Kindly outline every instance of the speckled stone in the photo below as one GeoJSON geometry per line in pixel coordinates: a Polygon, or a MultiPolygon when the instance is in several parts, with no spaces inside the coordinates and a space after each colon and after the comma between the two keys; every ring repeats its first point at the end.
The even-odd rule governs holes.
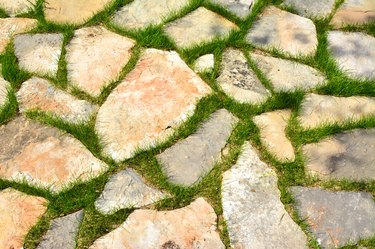
{"type": "MultiPolygon", "coordinates": [[[[0,8],[4,10],[9,16],[13,17],[17,15],[26,13],[34,9],[34,6],[36,6],[37,0],[0,0],[0,8]]],[[[1,24],[0,26],[1,28],[1,24]]]]}
{"type": "Polygon", "coordinates": [[[371,0],[346,0],[337,10],[331,21],[331,23],[337,28],[343,27],[347,25],[360,25],[368,23],[375,21],[375,1],[371,0]]]}
{"type": "Polygon", "coordinates": [[[212,54],[207,54],[200,57],[194,62],[194,66],[193,67],[195,72],[199,73],[200,72],[210,71],[214,69],[214,55],[212,54]]]}
{"type": "Polygon", "coordinates": [[[334,8],[335,4],[335,0],[312,0],[314,1],[308,0],[286,0],[283,2],[283,6],[290,7],[291,7],[295,10],[296,10],[299,15],[307,17],[320,18],[324,18],[328,17],[334,8]]]}
{"type": "Polygon", "coordinates": [[[255,4],[256,0],[210,0],[212,3],[221,5],[222,6],[232,12],[236,15],[242,18],[244,18],[249,15],[251,11],[254,4],[255,4]]]}

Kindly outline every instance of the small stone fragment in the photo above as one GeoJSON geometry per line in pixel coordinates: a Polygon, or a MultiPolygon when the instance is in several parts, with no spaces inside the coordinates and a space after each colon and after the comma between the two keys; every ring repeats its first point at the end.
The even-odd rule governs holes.
{"type": "MultiPolygon", "coordinates": [[[[7,103],[8,99],[8,93],[11,88],[10,83],[3,79],[0,72],[0,110],[1,110],[3,106],[7,103]]],[[[1,69],[1,65],[0,63],[0,67],[1,69]]]]}
{"type": "Polygon", "coordinates": [[[321,18],[319,19],[328,17],[334,8],[335,4],[335,0],[320,0],[316,1],[294,0],[286,0],[283,2],[283,6],[291,7],[295,10],[296,10],[299,15],[306,17],[321,18]]]}
{"type": "Polygon", "coordinates": [[[375,21],[375,1],[371,0],[346,0],[337,10],[331,21],[335,28],[339,28],[343,27],[347,25],[360,25],[369,23],[375,21]]]}
{"type": "MultiPolygon", "coordinates": [[[[0,0],[0,8],[4,10],[9,16],[14,17],[17,15],[26,13],[34,9],[36,5],[37,1],[38,0],[0,0]]],[[[1,28],[1,24],[0,26],[1,28]]]]}
{"type": "Polygon", "coordinates": [[[194,66],[194,71],[198,73],[200,72],[209,71],[213,70],[214,66],[214,55],[212,54],[207,54],[200,57],[195,61],[194,66]]]}
{"type": "Polygon", "coordinates": [[[211,0],[211,2],[221,5],[226,8],[230,11],[234,13],[238,16],[242,18],[243,18],[247,17],[250,13],[252,8],[256,1],[257,0],[211,0]]]}

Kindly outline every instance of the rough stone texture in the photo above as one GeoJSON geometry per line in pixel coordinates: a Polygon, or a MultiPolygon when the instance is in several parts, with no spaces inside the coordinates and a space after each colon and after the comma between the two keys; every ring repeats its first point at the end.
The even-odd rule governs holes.
{"type": "MultiPolygon", "coordinates": [[[[37,20],[33,19],[25,18],[0,18],[0,54],[5,52],[6,47],[9,43],[13,37],[15,35],[28,31],[37,26],[37,20]]],[[[8,1],[10,0],[5,0],[8,1]]]]}
{"type": "Polygon", "coordinates": [[[257,66],[265,75],[271,82],[275,90],[282,92],[287,91],[304,90],[308,90],[314,88],[319,85],[322,85],[326,80],[325,76],[320,72],[313,68],[303,64],[298,63],[293,61],[276,58],[258,53],[251,53],[251,57],[255,62],[257,66]]]}
{"type": "Polygon", "coordinates": [[[102,193],[95,203],[95,206],[98,211],[104,214],[110,214],[114,213],[120,209],[125,208],[139,208],[144,206],[149,205],[162,199],[168,196],[160,191],[147,185],[142,177],[137,174],[134,170],[130,169],[126,169],[118,173],[110,178],[105,187],[102,193]]]}
{"type": "Polygon", "coordinates": [[[325,178],[348,179],[360,181],[371,180],[375,180],[375,129],[360,129],[337,134],[317,143],[305,145],[303,147],[303,152],[308,158],[306,168],[313,173],[325,178]]]}
{"type": "Polygon", "coordinates": [[[194,71],[196,72],[200,72],[209,71],[214,69],[214,55],[212,54],[207,54],[198,58],[194,63],[194,71]]]}
{"type": "Polygon", "coordinates": [[[357,32],[352,32],[330,31],[328,34],[328,47],[332,55],[337,62],[343,71],[344,70],[347,75],[353,78],[360,78],[375,79],[375,38],[369,35],[363,33],[357,32]]]}
{"type": "MultiPolygon", "coordinates": [[[[4,10],[9,16],[13,17],[17,15],[29,12],[29,11],[34,9],[34,6],[36,6],[37,0],[0,0],[0,8],[4,10]]],[[[1,24],[0,26],[1,28],[1,24]]]]}
{"type": "Polygon", "coordinates": [[[290,141],[286,135],[286,130],[291,114],[291,110],[280,110],[276,111],[265,113],[254,117],[253,120],[257,126],[260,130],[260,138],[265,147],[274,155],[281,161],[285,162],[288,161],[294,161],[295,157],[294,149],[290,141]]]}
{"type": "Polygon", "coordinates": [[[86,92],[95,97],[99,96],[103,87],[107,86],[112,81],[116,80],[124,66],[127,64],[131,56],[131,50],[135,44],[135,41],[117,34],[109,31],[103,27],[99,26],[93,27],[86,27],[75,31],[74,37],[66,48],[67,52],[66,56],[68,75],[68,79],[70,84],[86,92]]]}
{"type": "Polygon", "coordinates": [[[203,43],[207,43],[211,41],[215,38],[223,38],[229,35],[232,30],[239,29],[236,25],[223,17],[203,7],[199,7],[199,8],[190,13],[182,18],[172,22],[168,24],[164,27],[164,31],[174,40],[178,47],[186,48],[191,47],[195,45],[203,43]]]}
{"type": "Polygon", "coordinates": [[[60,218],[53,219],[50,228],[44,236],[42,240],[36,249],[76,249],[76,237],[78,233],[80,225],[82,221],[84,214],[83,210],[74,213],[60,218]]]}
{"type": "Polygon", "coordinates": [[[311,129],[319,126],[343,122],[353,121],[357,121],[363,117],[375,115],[375,98],[354,96],[352,97],[339,97],[322,95],[312,94],[308,94],[303,101],[298,119],[302,127],[306,129],[310,128],[311,129]]]}
{"type": "Polygon", "coordinates": [[[314,55],[318,44],[316,30],[314,23],[310,20],[288,12],[284,11],[272,6],[265,9],[248,33],[245,39],[257,47],[269,49],[276,48],[288,53],[293,56],[301,55],[305,56],[314,55]]]}
{"type": "Polygon", "coordinates": [[[305,0],[285,0],[283,3],[284,6],[291,7],[296,10],[298,14],[307,17],[321,18],[325,18],[329,16],[333,9],[335,5],[335,0],[319,0],[315,1],[305,0]]]}
{"type": "Polygon", "coordinates": [[[65,24],[80,25],[84,23],[89,19],[102,10],[107,6],[113,2],[113,0],[47,0],[44,6],[44,12],[46,20],[52,22],[60,24],[65,24]]]}
{"type": "Polygon", "coordinates": [[[202,125],[196,132],[185,139],[180,141],[157,156],[158,161],[161,163],[163,171],[168,177],[171,182],[185,186],[189,186],[195,183],[213,168],[215,162],[221,159],[221,150],[225,147],[226,142],[230,135],[232,130],[238,121],[238,119],[225,109],[221,109],[210,116],[209,120],[202,125]]]}
{"type": "Polygon", "coordinates": [[[84,100],[80,100],[73,96],[53,86],[52,83],[44,79],[36,77],[32,77],[32,78],[23,83],[17,94],[17,100],[18,100],[21,113],[34,110],[38,110],[44,112],[62,119],[65,121],[73,123],[80,123],[88,121],[95,113],[98,109],[98,106],[92,104],[84,100]]]}
{"type": "Polygon", "coordinates": [[[346,0],[338,9],[330,22],[337,28],[343,27],[349,24],[356,25],[366,24],[375,20],[375,1],[371,0],[346,0]]]}
{"type": "MultiPolygon", "coordinates": [[[[10,89],[10,83],[3,79],[0,72],[0,109],[7,103],[8,99],[8,92],[10,89]]],[[[1,65],[0,63],[0,67],[1,69],[1,65]]]]}
{"type": "Polygon", "coordinates": [[[226,8],[230,11],[234,13],[238,16],[242,18],[244,18],[248,15],[250,14],[252,7],[255,4],[256,0],[209,0],[213,3],[221,5],[226,8]]]}
{"type": "Polygon", "coordinates": [[[177,12],[185,7],[189,4],[189,0],[161,0],[157,1],[151,0],[136,0],[126,5],[119,10],[114,15],[112,19],[112,23],[119,27],[123,28],[132,29],[142,29],[148,26],[153,25],[158,25],[162,23],[164,19],[176,12],[177,12]]]}
{"type": "Polygon", "coordinates": [[[58,63],[61,53],[63,42],[63,34],[23,34],[15,36],[14,43],[15,54],[17,57],[21,68],[30,72],[34,73],[47,74],[51,76],[55,76],[57,72],[58,68],[58,63]]]}
{"type": "Polygon", "coordinates": [[[218,232],[216,230],[216,223],[217,217],[212,207],[202,198],[199,198],[186,207],[171,211],[139,210],[134,211],[122,225],[113,231],[94,242],[90,249],[119,249],[123,248],[134,249],[142,248],[143,249],[153,249],[157,248],[166,249],[195,249],[199,248],[212,249],[224,249],[224,246],[220,239],[218,232]]]}
{"type": "Polygon", "coordinates": [[[269,91],[264,87],[257,77],[254,71],[250,67],[243,53],[239,50],[229,48],[224,51],[223,56],[220,75],[217,79],[217,81],[220,86],[225,93],[232,97],[237,101],[241,103],[246,103],[259,104],[265,101],[270,95],[269,91]]]}
{"type": "Polygon", "coordinates": [[[223,174],[222,191],[223,214],[226,222],[232,248],[250,249],[269,248],[281,249],[288,248],[300,249],[307,248],[307,240],[306,236],[298,225],[294,222],[286,211],[280,199],[280,192],[277,185],[277,178],[276,174],[273,170],[260,160],[250,143],[246,142],[243,148],[243,151],[235,165],[223,174]]]}
{"type": "Polygon", "coordinates": [[[64,187],[68,187],[70,183],[77,181],[85,181],[102,173],[109,166],[94,157],[80,142],[72,136],[61,132],[56,128],[45,126],[35,121],[28,120],[22,117],[17,117],[5,125],[0,126],[0,131],[1,143],[8,145],[0,147],[0,178],[21,182],[25,181],[31,185],[46,188],[55,193],[60,192],[64,187]]]}
{"type": "Polygon", "coordinates": [[[291,191],[297,202],[297,210],[299,214],[309,225],[311,230],[316,237],[318,242],[322,248],[335,248],[343,246],[347,243],[352,242],[357,242],[360,238],[365,239],[375,235],[375,203],[371,194],[363,192],[331,192],[318,188],[292,187],[291,191]]]}
{"type": "Polygon", "coordinates": [[[114,89],[100,109],[96,121],[96,130],[105,144],[104,153],[110,156],[117,161],[124,160],[133,156],[137,148],[146,148],[164,140],[171,135],[176,127],[177,127],[193,113],[196,103],[203,97],[212,92],[206,83],[199,78],[183,61],[175,51],[170,52],[153,49],[146,49],[140,59],[134,70],[128,74],[122,83],[114,89]]]}
{"type": "Polygon", "coordinates": [[[45,212],[47,208],[47,200],[41,197],[31,196],[10,188],[0,191],[0,248],[7,249],[15,248],[16,249],[23,248],[23,241],[29,231],[38,221],[45,212]]]}

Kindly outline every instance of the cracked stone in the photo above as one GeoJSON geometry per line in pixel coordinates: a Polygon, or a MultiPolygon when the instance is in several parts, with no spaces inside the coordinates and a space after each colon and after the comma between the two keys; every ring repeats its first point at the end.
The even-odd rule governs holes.
{"type": "Polygon", "coordinates": [[[347,25],[360,25],[369,23],[375,21],[375,1],[371,0],[346,0],[337,10],[331,21],[335,28],[339,28],[343,27],[347,25]]]}
{"type": "MultiPolygon", "coordinates": [[[[0,8],[4,10],[9,16],[14,17],[20,14],[23,14],[28,12],[34,9],[37,3],[37,0],[0,0],[0,8]]],[[[1,28],[1,24],[0,26],[1,28]]]]}
{"type": "Polygon", "coordinates": [[[291,7],[295,10],[296,10],[298,14],[305,17],[322,18],[327,18],[335,7],[335,0],[324,0],[314,1],[294,0],[285,0],[282,5],[287,7],[291,7]]]}
{"type": "Polygon", "coordinates": [[[256,1],[257,0],[210,0],[212,3],[221,5],[222,6],[225,8],[226,8],[231,12],[242,18],[246,18],[250,13],[256,1]]]}
{"type": "Polygon", "coordinates": [[[200,73],[198,72],[210,71],[214,69],[214,55],[212,54],[207,54],[200,57],[194,62],[194,66],[193,67],[195,72],[200,73]]]}

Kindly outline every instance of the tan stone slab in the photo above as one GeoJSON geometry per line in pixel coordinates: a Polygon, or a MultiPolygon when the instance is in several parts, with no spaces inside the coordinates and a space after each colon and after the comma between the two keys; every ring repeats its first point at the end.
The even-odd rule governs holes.
{"type": "Polygon", "coordinates": [[[18,249],[23,248],[23,241],[29,231],[38,221],[45,212],[47,208],[47,200],[41,197],[31,196],[10,188],[0,191],[0,248],[5,249],[18,249]]]}
{"type": "Polygon", "coordinates": [[[199,99],[211,93],[211,90],[207,84],[195,74],[174,51],[170,52],[153,49],[147,49],[141,57],[134,70],[128,74],[124,80],[118,87],[114,89],[100,109],[97,116],[95,128],[104,143],[104,153],[117,161],[123,160],[133,156],[137,148],[144,149],[154,145],[170,136],[177,127],[192,114],[199,99]]]}
{"type": "Polygon", "coordinates": [[[360,25],[375,21],[375,0],[346,0],[337,10],[331,21],[331,23],[337,28],[343,27],[347,25],[360,25]]]}
{"type": "Polygon", "coordinates": [[[94,242],[90,249],[120,249],[124,248],[131,249],[152,249],[159,248],[166,249],[168,248],[173,249],[177,248],[192,249],[202,248],[207,249],[224,249],[224,246],[217,231],[216,224],[217,217],[212,207],[202,198],[198,198],[188,206],[180,209],[169,211],[143,210],[137,210],[133,212],[121,226],[94,242]]]}
{"type": "Polygon", "coordinates": [[[92,27],[86,27],[75,31],[74,36],[66,48],[67,53],[66,56],[68,75],[68,80],[70,84],[95,97],[99,96],[103,87],[108,86],[108,84],[117,79],[123,68],[128,62],[131,56],[131,50],[135,44],[134,40],[119,35],[109,31],[103,27],[99,26],[92,27]]]}
{"type": "Polygon", "coordinates": [[[38,0],[0,0],[0,8],[4,10],[9,16],[13,17],[17,15],[29,12],[31,10],[33,10],[36,5],[37,1],[38,0]]]}

